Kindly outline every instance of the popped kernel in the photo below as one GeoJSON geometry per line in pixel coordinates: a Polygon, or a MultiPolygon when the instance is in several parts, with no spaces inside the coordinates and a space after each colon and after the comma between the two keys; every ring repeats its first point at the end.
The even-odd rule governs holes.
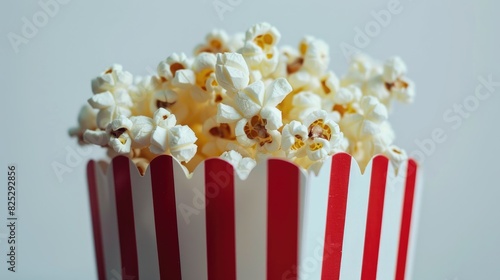
{"type": "Polygon", "coordinates": [[[247,178],[251,171],[256,165],[256,161],[253,159],[249,157],[244,157],[239,153],[233,150],[229,151],[227,151],[221,154],[220,158],[232,164],[236,172],[241,179],[243,179],[247,178]]]}
{"type": "Polygon", "coordinates": [[[312,92],[306,91],[302,91],[293,96],[292,103],[293,107],[288,115],[288,119],[304,121],[305,117],[313,112],[322,109],[322,100],[320,96],[312,92]]]}
{"type": "Polygon", "coordinates": [[[208,119],[204,122],[202,130],[202,134],[207,138],[205,142],[200,144],[202,148],[201,152],[207,156],[217,156],[226,151],[229,143],[236,143],[236,137],[234,133],[234,124],[222,123],[218,123],[215,116],[208,119]]]}
{"type": "Polygon", "coordinates": [[[168,57],[163,61],[160,62],[157,67],[157,71],[160,81],[165,82],[173,80],[178,70],[188,69],[190,67],[190,63],[187,57],[184,53],[174,53],[168,57]]]}
{"type": "Polygon", "coordinates": [[[212,54],[221,53],[235,51],[237,50],[231,48],[229,35],[223,30],[218,29],[214,29],[205,36],[205,42],[195,47],[194,54],[197,55],[203,52],[214,53],[212,54]]]}
{"type": "Polygon", "coordinates": [[[96,119],[96,113],[92,107],[88,104],[84,104],[81,108],[78,115],[78,127],[70,128],[68,132],[71,137],[77,137],[80,144],[85,144],[83,136],[86,130],[97,130],[96,119]]]}
{"type": "Polygon", "coordinates": [[[173,81],[173,86],[178,87],[188,92],[192,95],[193,99],[199,102],[203,102],[213,98],[215,89],[217,90],[218,83],[215,77],[215,69],[216,59],[215,54],[203,52],[196,56],[190,69],[183,69],[178,71],[173,81]]]}
{"type": "Polygon", "coordinates": [[[346,137],[348,137],[353,142],[366,139],[380,132],[380,124],[387,120],[388,115],[386,107],[376,98],[371,96],[366,96],[361,99],[360,105],[360,109],[358,112],[354,113],[345,114],[341,120],[340,125],[346,137]]]}
{"type": "Polygon", "coordinates": [[[282,148],[286,153],[289,158],[298,157],[302,157],[306,155],[306,148],[305,150],[306,141],[308,138],[308,132],[307,127],[300,122],[295,120],[288,124],[283,127],[282,134],[282,142],[281,144],[282,148]]]}
{"type": "Polygon", "coordinates": [[[242,55],[237,53],[225,53],[223,54],[218,54],[217,57],[216,68],[216,78],[219,84],[230,93],[234,93],[248,86],[250,77],[249,69],[242,55]]]}
{"type": "Polygon", "coordinates": [[[267,76],[273,73],[277,67],[279,59],[279,53],[276,45],[279,41],[281,36],[276,28],[267,23],[263,23],[252,26],[246,33],[245,43],[242,48],[237,51],[242,54],[251,70],[259,71],[263,76],[267,76]]]}

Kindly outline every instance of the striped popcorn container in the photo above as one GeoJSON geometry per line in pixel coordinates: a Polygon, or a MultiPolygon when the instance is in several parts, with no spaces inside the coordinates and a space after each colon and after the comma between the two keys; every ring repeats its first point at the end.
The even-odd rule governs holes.
{"type": "Polygon", "coordinates": [[[318,175],[307,174],[294,164],[280,159],[270,159],[256,166],[248,178],[243,181],[238,177],[230,164],[220,159],[206,159],[188,179],[181,166],[171,156],[160,156],[152,161],[143,177],[127,157],[115,157],[109,165],[90,161],[87,170],[98,279],[135,279],[236,280],[344,279],[409,279],[414,247],[419,195],[417,164],[412,159],[404,163],[397,174],[385,156],[375,156],[362,174],[355,160],[344,152],[335,155],[324,164],[318,175]]]}

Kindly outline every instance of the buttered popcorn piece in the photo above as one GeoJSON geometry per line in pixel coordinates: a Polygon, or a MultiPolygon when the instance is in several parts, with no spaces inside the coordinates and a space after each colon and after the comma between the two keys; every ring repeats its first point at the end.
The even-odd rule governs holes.
{"type": "Polygon", "coordinates": [[[312,92],[307,91],[303,91],[293,96],[292,104],[293,108],[291,109],[287,119],[295,120],[304,121],[305,117],[309,115],[313,112],[322,109],[322,100],[320,96],[312,92]]]}
{"type": "Polygon", "coordinates": [[[280,78],[273,81],[266,87],[262,81],[258,81],[250,85],[236,94],[234,100],[235,107],[222,103],[218,105],[217,120],[220,123],[236,123],[235,134],[237,139],[240,144],[247,147],[256,145],[258,149],[260,149],[271,152],[278,149],[281,138],[281,134],[277,131],[282,125],[282,117],[281,112],[276,107],[292,90],[286,79],[280,78]]]}
{"type": "Polygon", "coordinates": [[[360,89],[354,85],[350,85],[346,87],[339,87],[336,91],[329,94],[325,96],[322,103],[322,107],[326,110],[331,110],[338,113],[340,116],[344,116],[345,114],[354,113],[359,110],[359,102],[362,97],[362,93],[360,89]]]}
{"type": "Polygon", "coordinates": [[[414,96],[414,84],[411,80],[406,77],[407,68],[406,65],[400,57],[394,57],[387,60],[384,64],[384,69],[383,76],[385,88],[389,91],[392,98],[398,101],[405,103],[409,103],[413,102],[414,96]]]}
{"type": "Polygon", "coordinates": [[[130,116],[131,112],[130,108],[134,105],[130,96],[129,93],[130,88],[133,81],[133,76],[129,72],[123,71],[122,65],[113,65],[96,78],[92,80],[92,88],[94,95],[87,102],[95,109],[99,110],[96,118],[97,126],[102,129],[105,129],[106,127],[116,116],[121,115],[130,116]]]}
{"type": "Polygon", "coordinates": [[[262,23],[254,25],[246,33],[244,46],[237,51],[242,54],[251,70],[260,72],[262,77],[266,77],[275,71],[279,60],[278,54],[279,54],[278,50],[276,46],[279,41],[281,36],[278,30],[274,27],[267,23],[262,23]]]}
{"type": "Polygon", "coordinates": [[[180,161],[183,162],[187,162],[193,158],[197,151],[197,145],[194,143],[198,140],[192,129],[185,125],[177,125],[175,115],[172,114],[165,109],[161,108],[155,112],[153,122],[157,125],[151,135],[150,144],[150,152],[157,154],[170,154],[180,161]]]}
{"type": "Polygon", "coordinates": [[[193,144],[198,140],[195,134],[192,129],[185,125],[177,125],[172,128],[168,130],[168,144],[171,154],[181,162],[188,162],[193,158],[197,151],[197,144],[193,144]]]}
{"type": "Polygon", "coordinates": [[[223,54],[218,54],[215,68],[216,70],[216,77],[219,84],[230,93],[233,94],[240,90],[241,90],[248,86],[250,77],[249,69],[242,55],[238,53],[225,53],[223,54]]]}
{"type": "Polygon", "coordinates": [[[329,46],[323,41],[310,36],[306,36],[300,44],[299,50],[303,58],[303,69],[316,76],[320,76],[324,74],[327,70],[329,63],[330,58],[329,55],[329,46]]]}
{"type": "Polygon", "coordinates": [[[249,157],[244,157],[239,153],[233,150],[225,152],[219,157],[222,159],[232,164],[236,172],[241,179],[246,179],[251,171],[256,165],[256,161],[253,159],[249,157]]]}
{"type": "Polygon", "coordinates": [[[400,57],[393,57],[385,61],[383,68],[383,77],[386,83],[393,83],[397,80],[405,75],[407,71],[407,69],[406,65],[400,57]]]}
{"type": "Polygon", "coordinates": [[[175,76],[177,71],[189,68],[190,64],[189,60],[184,53],[174,53],[168,57],[163,61],[160,62],[157,68],[158,75],[162,80],[167,81],[171,81],[175,76]]]}
{"type": "Polygon", "coordinates": [[[86,143],[83,137],[85,130],[97,130],[96,119],[96,111],[88,104],[84,104],[81,108],[78,115],[78,127],[74,127],[69,129],[69,135],[73,137],[77,137],[80,144],[86,143]]]}
{"type": "Polygon", "coordinates": [[[308,132],[307,127],[300,122],[294,120],[288,124],[283,127],[282,134],[282,142],[281,144],[282,148],[286,153],[289,158],[302,157],[306,155],[306,148],[305,150],[306,141],[308,138],[308,132]]]}
{"type": "Polygon", "coordinates": [[[305,119],[304,124],[307,128],[308,132],[308,141],[311,142],[307,147],[307,152],[310,159],[315,160],[323,159],[324,157],[340,151],[343,137],[343,133],[341,132],[338,124],[329,117],[327,112],[323,110],[319,110],[312,113],[305,119]]]}
{"type": "Polygon", "coordinates": [[[387,156],[397,173],[400,168],[403,162],[407,160],[408,160],[408,156],[406,152],[402,149],[394,145],[389,146],[386,150],[384,150],[383,154],[387,156]]]}
{"type": "Polygon", "coordinates": [[[236,142],[236,137],[234,133],[234,124],[224,123],[218,123],[215,116],[206,120],[203,125],[202,130],[203,135],[208,138],[206,143],[204,143],[201,151],[204,155],[209,156],[217,156],[224,152],[228,150],[228,144],[236,142]]]}
{"type": "Polygon", "coordinates": [[[118,90],[123,90],[127,91],[129,86],[133,83],[133,76],[130,72],[124,71],[122,66],[118,64],[114,64],[103,72],[97,77],[92,80],[92,90],[94,94],[102,93],[107,91],[114,92],[118,90]]]}
{"type": "Polygon", "coordinates": [[[287,71],[289,75],[288,78],[292,86],[297,89],[300,88],[305,90],[320,91],[325,79],[323,78],[327,72],[327,68],[329,64],[329,46],[323,41],[307,35],[299,44],[299,56],[287,66],[287,71]]]}
{"type": "Polygon", "coordinates": [[[200,44],[196,47],[195,46],[194,54],[197,55],[203,52],[214,53],[214,54],[218,53],[231,52],[236,50],[231,49],[230,38],[228,34],[223,30],[218,29],[214,29],[206,35],[204,43],[200,44]]]}
{"type": "Polygon", "coordinates": [[[196,101],[203,102],[213,98],[215,90],[221,91],[218,87],[218,83],[215,77],[215,70],[216,58],[214,54],[204,52],[196,56],[190,69],[179,70],[176,75],[173,81],[174,86],[184,89],[189,92],[196,101]]]}
{"type": "Polygon", "coordinates": [[[310,160],[313,161],[321,160],[330,155],[343,150],[342,144],[343,140],[343,135],[337,123],[332,120],[329,117],[327,112],[323,110],[313,111],[309,116],[307,116],[303,124],[297,121],[293,121],[284,126],[282,133],[282,147],[286,152],[289,157],[302,157],[307,155],[310,160]]]}
{"type": "Polygon", "coordinates": [[[340,125],[345,135],[351,140],[355,141],[364,140],[380,132],[380,124],[387,120],[388,116],[387,109],[376,97],[366,96],[361,99],[359,112],[346,114],[341,118],[340,125]]]}
{"type": "Polygon", "coordinates": [[[347,73],[342,77],[341,81],[341,85],[345,86],[353,84],[362,87],[364,83],[373,77],[382,74],[383,68],[375,61],[370,57],[365,54],[357,53],[352,56],[348,69],[347,73]]]}

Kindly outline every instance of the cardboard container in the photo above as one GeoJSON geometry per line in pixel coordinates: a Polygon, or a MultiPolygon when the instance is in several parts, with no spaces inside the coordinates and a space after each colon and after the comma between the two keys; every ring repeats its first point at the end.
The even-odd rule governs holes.
{"type": "Polygon", "coordinates": [[[221,159],[210,159],[203,162],[188,179],[180,165],[171,156],[161,156],[153,160],[144,176],[140,175],[134,164],[127,157],[115,157],[109,166],[90,161],[87,168],[97,267],[99,279],[134,279],[237,280],[342,279],[407,279],[410,274],[415,236],[418,196],[417,164],[412,160],[404,163],[397,175],[386,157],[375,156],[362,175],[355,160],[348,154],[341,153],[335,155],[324,164],[318,176],[307,174],[290,162],[278,159],[271,159],[255,168],[246,180],[239,179],[231,165],[221,159]]]}

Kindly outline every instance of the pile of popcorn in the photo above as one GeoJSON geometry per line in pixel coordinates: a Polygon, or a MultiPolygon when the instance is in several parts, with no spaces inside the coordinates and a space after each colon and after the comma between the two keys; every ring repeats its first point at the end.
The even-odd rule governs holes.
{"type": "Polygon", "coordinates": [[[171,155],[184,165],[187,172],[192,171],[203,160],[212,157],[220,157],[232,163],[241,177],[245,177],[257,163],[270,157],[286,158],[304,168],[317,172],[326,158],[338,152],[346,152],[352,155],[363,169],[375,154],[385,154],[396,168],[407,158],[406,152],[393,144],[395,136],[388,120],[388,112],[393,101],[411,103],[414,97],[414,83],[406,77],[407,65],[397,56],[380,63],[360,53],[353,56],[346,74],[340,77],[329,70],[329,46],[322,40],[309,36],[304,37],[295,48],[287,46],[277,47],[281,36],[277,29],[268,23],[260,23],[252,27],[244,34],[229,35],[221,30],[214,30],[207,35],[204,42],[195,48],[193,58],[181,53],[174,53],[159,63],[156,75],[135,78],[120,65],[112,65],[92,81],[93,95],[79,113],[77,127],[70,129],[70,135],[77,137],[81,144],[93,144],[108,148],[108,156],[127,155],[143,173],[152,159],[161,154],[171,155]]]}

